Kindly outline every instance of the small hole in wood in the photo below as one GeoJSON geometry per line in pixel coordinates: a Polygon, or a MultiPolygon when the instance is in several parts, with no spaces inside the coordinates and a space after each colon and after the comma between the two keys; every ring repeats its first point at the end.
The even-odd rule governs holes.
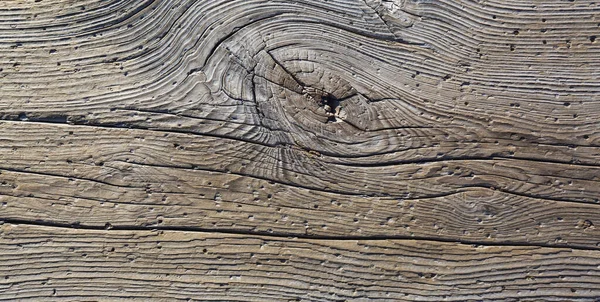
{"type": "Polygon", "coordinates": [[[339,100],[332,95],[330,94],[324,94],[321,100],[321,104],[325,110],[328,116],[327,122],[336,122],[337,120],[336,116],[341,108],[340,105],[340,100],[339,100]]]}

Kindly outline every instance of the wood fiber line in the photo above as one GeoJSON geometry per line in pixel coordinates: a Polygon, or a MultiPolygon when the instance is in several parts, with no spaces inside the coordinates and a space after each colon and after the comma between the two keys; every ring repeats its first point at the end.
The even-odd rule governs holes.
{"type": "Polygon", "coordinates": [[[0,270],[0,300],[171,299],[357,301],[365,300],[447,301],[597,301],[600,203],[600,101],[600,4],[591,1],[535,0],[516,1],[426,0],[107,0],[0,0],[0,222],[0,270]]]}
{"type": "Polygon", "coordinates": [[[141,232],[76,230],[5,224],[0,227],[2,234],[0,241],[0,270],[3,276],[0,280],[3,299],[35,300],[41,298],[55,300],[117,299],[140,300],[148,299],[193,300],[197,297],[206,300],[251,301],[277,300],[344,301],[391,301],[477,301],[520,301],[533,300],[556,301],[593,301],[600,293],[597,289],[600,271],[596,266],[600,252],[530,247],[478,247],[458,244],[408,240],[389,240],[379,241],[347,240],[343,241],[292,239],[201,233],[150,231],[141,232]]]}

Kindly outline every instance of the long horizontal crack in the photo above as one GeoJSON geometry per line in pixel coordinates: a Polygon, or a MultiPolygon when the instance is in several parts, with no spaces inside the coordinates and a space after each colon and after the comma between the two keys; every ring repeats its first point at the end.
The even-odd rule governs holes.
{"type": "Polygon", "coordinates": [[[0,175],[2,171],[18,173],[28,174],[53,177],[66,178],[76,180],[87,181],[100,184],[117,187],[126,188],[144,188],[144,186],[122,185],[117,184],[106,181],[104,181],[97,179],[90,178],[73,175],[65,175],[47,172],[37,171],[32,171],[21,169],[6,167],[0,166],[0,175]]]}
{"type": "Polygon", "coordinates": [[[425,241],[443,243],[451,243],[475,246],[532,247],[596,251],[600,251],[600,247],[577,244],[570,244],[558,243],[554,244],[546,243],[538,243],[507,241],[498,242],[478,241],[465,240],[457,238],[453,239],[419,236],[387,235],[351,236],[316,235],[261,231],[257,232],[244,230],[230,229],[216,229],[188,226],[160,226],[156,225],[146,226],[116,225],[97,226],[80,224],[72,224],[40,220],[30,220],[7,218],[0,218],[0,224],[26,225],[31,226],[74,229],[108,231],[164,231],[198,233],[217,233],[221,234],[276,238],[318,240],[341,241],[375,241],[396,240],[425,241]]]}
{"type": "MultiPolygon", "coordinates": [[[[455,191],[436,194],[430,194],[423,196],[417,196],[412,198],[401,195],[382,194],[359,192],[351,192],[336,190],[319,188],[314,186],[304,185],[247,173],[239,172],[233,172],[225,169],[213,169],[196,165],[187,166],[165,165],[122,161],[116,160],[114,162],[121,162],[133,165],[194,171],[204,171],[230,174],[272,182],[287,186],[328,193],[349,196],[372,197],[399,198],[406,200],[415,200],[436,198],[448,196],[463,192],[460,188],[455,191]]],[[[490,185],[478,184],[464,184],[462,189],[473,188],[482,188],[486,189],[497,190],[503,193],[518,196],[558,202],[565,202],[589,205],[597,205],[598,202],[566,198],[553,197],[507,190],[490,185]]],[[[47,172],[37,171],[32,171],[14,168],[4,167],[0,166],[0,175],[2,171],[56,177],[73,179],[93,182],[116,187],[127,188],[143,188],[143,186],[123,185],[101,180],[73,175],[65,175],[47,172]]]]}
{"type": "MultiPolygon", "coordinates": [[[[600,163],[588,162],[584,162],[573,160],[561,160],[549,158],[538,158],[514,155],[506,156],[497,153],[486,156],[447,156],[400,160],[395,160],[378,163],[361,163],[357,164],[337,161],[332,163],[339,165],[352,167],[356,166],[363,167],[386,167],[407,164],[423,164],[437,162],[468,161],[505,160],[518,160],[545,163],[571,165],[572,166],[591,167],[595,168],[600,167],[600,163]]],[[[0,121],[19,123],[36,123],[43,124],[86,127],[93,127],[103,129],[125,129],[171,133],[195,136],[202,136],[232,140],[252,144],[268,147],[279,147],[289,145],[284,142],[266,143],[238,137],[204,132],[187,131],[180,129],[166,129],[145,127],[134,123],[127,124],[113,123],[88,123],[60,121],[56,119],[44,119],[20,120],[16,119],[0,118],[0,121]]],[[[368,156],[383,155],[404,151],[413,150],[418,148],[408,148],[395,150],[388,152],[376,153],[364,155],[353,155],[349,156],[329,152],[319,149],[319,153],[324,156],[348,159],[363,158],[368,156]]],[[[281,131],[277,130],[268,129],[272,131],[281,131]]],[[[585,147],[596,147],[592,145],[585,147]]],[[[246,124],[245,125],[252,126],[252,124],[246,124]]],[[[261,125],[255,125],[254,126],[261,127],[261,125]]]]}
{"type": "Polygon", "coordinates": [[[225,139],[251,144],[269,147],[278,147],[284,145],[283,143],[270,143],[255,141],[243,138],[213,133],[193,131],[188,131],[181,129],[167,129],[148,127],[136,124],[137,123],[98,123],[74,121],[49,120],[39,119],[33,119],[25,120],[2,118],[0,116],[0,121],[15,123],[26,123],[68,126],[81,127],[92,127],[102,129],[111,129],[134,130],[148,131],[166,133],[171,133],[184,135],[212,137],[212,138],[225,139]]]}
{"type": "MultiPolygon", "coordinates": [[[[538,158],[523,156],[506,156],[495,153],[488,156],[471,156],[467,155],[453,156],[427,157],[423,158],[413,158],[402,160],[391,160],[386,162],[376,163],[361,163],[339,162],[335,162],[335,164],[352,167],[388,167],[397,165],[412,164],[425,164],[437,162],[471,161],[509,160],[518,160],[543,163],[548,164],[558,164],[576,166],[595,168],[600,167],[600,164],[596,163],[588,163],[569,161],[565,161],[548,158],[538,158]]],[[[322,155],[332,157],[344,158],[345,157],[325,152],[320,152],[322,155]]]]}

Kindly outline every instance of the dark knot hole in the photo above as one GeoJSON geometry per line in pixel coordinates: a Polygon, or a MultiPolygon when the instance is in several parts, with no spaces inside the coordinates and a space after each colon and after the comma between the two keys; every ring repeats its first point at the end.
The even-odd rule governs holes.
{"type": "Polygon", "coordinates": [[[328,118],[327,122],[336,122],[337,120],[336,116],[338,115],[341,108],[340,104],[341,100],[338,99],[334,96],[330,94],[324,94],[321,99],[321,103],[326,112],[328,116],[328,118]]]}

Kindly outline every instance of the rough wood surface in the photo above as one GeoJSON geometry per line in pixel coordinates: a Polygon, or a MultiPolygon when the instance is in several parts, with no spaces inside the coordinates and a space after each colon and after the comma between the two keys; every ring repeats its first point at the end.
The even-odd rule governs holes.
{"type": "Polygon", "coordinates": [[[576,301],[595,301],[600,294],[598,283],[600,271],[592,269],[597,263],[600,252],[559,248],[520,247],[510,246],[492,247],[410,240],[323,240],[274,238],[267,236],[245,236],[221,234],[160,231],[110,231],[80,230],[3,225],[0,243],[0,269],[4,275],[0,282],[4,299],[109,300],[124,298],[137,300],[158,299],[164,300],[287,301],[309,300],[314,301],[418,301],[576,301]]]}
{"type": "Polygon", "coordinates": [[[590,1],[536,0],[527,1],[415,0],[27,0],[0,0],[0,219],[2,226],[0,254],[7,279],[0,285],[0,300],[50,297],[59,300],[101,299],[326,300],[567,300],[596,301],[600,279],[600,172],[600,44],[600,4],[590,1]],[[101,254],[110,245],[127,248],[127,253],[101,254]],[[201,252],[205,243],[223,256],[201,252]],[[272,242],[276,247],[263,251],[259,242],[272,242]],[[86,258],[72,251],[90,249],[86,258]],[[256,271],[256,254],[265,265],[256,271]],[[165,249],[149,247],[159,240],[165,249]],[[106,287],[121,289],[107,294],[106,287]],[[145,259],[139,266],[130,260],[145,259]]]}

